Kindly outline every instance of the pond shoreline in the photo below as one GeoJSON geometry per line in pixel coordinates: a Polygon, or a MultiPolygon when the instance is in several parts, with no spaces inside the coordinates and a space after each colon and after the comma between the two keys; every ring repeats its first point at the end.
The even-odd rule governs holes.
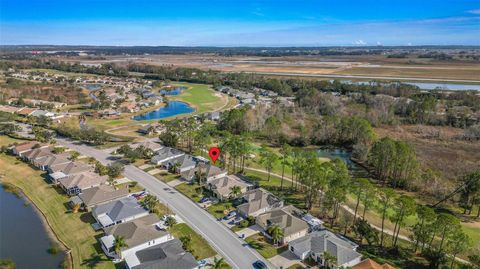
{"type": "MultiPolygon", "coordinates": [[[[33,211],[37,214],[43,225],[45,229],[48,236],[56,243],[61,247],[66,257],[67,263],[67,269],[73,269],[73,258],[71,254],[71,250],[66,244],[66,243],[61,240],[49,222],[48,219],[44,213],[23,190],[22,188],[18,186],[13,183],[4,182],[0,180],[1,184],[7,184],[15,187],[16,193],[13,193],[18,196],[18,199],[21,199],[27,202],[28,204],[33,205],[33,211]]],[[[0,186],[3,188],[5,186],[0,186]]]]}

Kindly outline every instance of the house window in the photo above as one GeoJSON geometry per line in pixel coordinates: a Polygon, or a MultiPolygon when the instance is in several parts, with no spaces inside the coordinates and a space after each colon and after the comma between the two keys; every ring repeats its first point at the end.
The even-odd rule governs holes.
{"type": "Polygon", "coordinates": [[[292,246],[291,245],[290,249],[293,253],[294,251],[294,247],[292,246]]]}

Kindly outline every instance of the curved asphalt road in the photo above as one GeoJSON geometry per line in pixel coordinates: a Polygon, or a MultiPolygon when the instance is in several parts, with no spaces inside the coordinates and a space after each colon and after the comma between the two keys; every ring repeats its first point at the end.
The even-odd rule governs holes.
{"type": "MultiPolygon", "coordinates": [[[[149,174],[132,165],[126,165],[124,174],[127,178],[137,181],[151,193],[157,196],[161,202],[167,205],[189,225],[206,239],[230,264],[233,268],[244,269],[253,267],[253,263],[257,260],[261,260],[267,264],[272,269],[272,265],[251,248],[235,234],[208,213],[182,194],[149,174]]],[[[86,156],[92,157],[105,164],[113,162],[108,152],[101,150],[63,138],[57,138],[57,143],[70,148],[86,156]]]]}

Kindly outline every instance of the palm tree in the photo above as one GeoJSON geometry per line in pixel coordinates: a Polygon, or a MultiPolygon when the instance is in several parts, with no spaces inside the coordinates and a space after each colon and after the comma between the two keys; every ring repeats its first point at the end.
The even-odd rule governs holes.
{"type": "Polygon", "coordinates": [[[286,165],[290,165],[289,159],[289,155],[291,150],[290,146],[288,144],[284,144],[281,149],[280,151],[282,155],[282,162],[281,160],[282,168],[282,173],[280,190],[284,189],[283,188],[284,176],[285,171],[285,167],[286,165]]]}
{"type": "Polygon", "coordinates": [[[277,225],[272,225],[267,228],[267,233],[271,236],[274,243],[274,244],[278,244],[279,241],[283,238],[284,234],[283,229],[281,228],[277,225]]]}
{"type": "Polygon", "coordinates": [[[325,253],[322,253],[322,257],[324,262],[324,267],[327,268],[337,268],[337,261],[336,257],[327,252],[323,252],[325,253]]]}
{"type": "Polygon", "coordinates": [[[238,196],[241,192],[241,190],[240,186],[234,185],[236,186],[234,186],[230,188],[231,192],[230,194],[232,198],[237,198],[238,196]]]}
{"type": "Polygon", "coordinates": [[[129,247],[128,246],[123,236],[115,236],[114,242],[114,246],[115,252],[119,256],[121,260],[123,259],[121,250],[122,248],[129,247]]]}
{"type": "Polygon", "coordinates": [[[275,162],[277,161],[278,157],[275,153],[268,148],[266,147],[262,147],[260,151],[260,163],[264,166],[268,173],[268,175],[267,180],[270,181],[270,179],[271,171],[273,167],[275,162]]]}
{"type": "Polygon", "coordinates": [[[224,258],[217,259],[217,257],[215,257],[214,260],[213,264],[211,264],[211,268],[214,269],[220,269],[228,266],[228,265],[225,260],[224,258]]]}

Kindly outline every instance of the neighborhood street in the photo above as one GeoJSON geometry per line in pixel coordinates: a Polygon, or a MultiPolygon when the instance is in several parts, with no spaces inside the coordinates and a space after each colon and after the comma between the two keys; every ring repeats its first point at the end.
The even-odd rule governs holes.
{"type": "MultiPolygon", "coordinates": [[[[252,249],[234,233],[218,221],[206,211],[202,209],[189,199],[171,187],[155,178],[151,175],[132,165],[126,165],[124,174],[127,178],[137,181],[151,193],[157,196],[161,202],[165,204],[179,216],[198,233],[206,239],[230,264],[234,268],[253,268],[252,264],[257,260],[261,260],[267,264],[270,268],[274,268],[269,263],[254,250],[252,249]]],[[[113,162],[114,160],[107,150],[101,150],[64,138],[57,138],[57,144],[68,147],[88,157],[93,157],[102,163],[107,164],[113,162]]]]}

